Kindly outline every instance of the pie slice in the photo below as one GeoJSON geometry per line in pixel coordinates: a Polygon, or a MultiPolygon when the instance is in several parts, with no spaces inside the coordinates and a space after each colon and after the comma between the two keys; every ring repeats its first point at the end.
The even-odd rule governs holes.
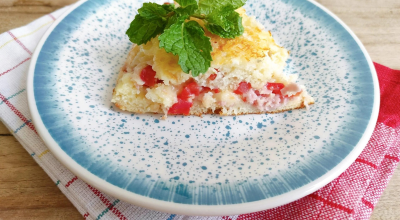
{"type": "MultiPolygon", "coordinates": [[[[242,16],[242,20],[245,30],[243,35],[232,39],[226,39],[210,33],[205,28],[206,36],[210,37],[213,49],[211,66],[205,74],[194,77],[190,74],[184,73],[178,63],[178,56],[168,53],[164,49],[159,47],[158,36],[147,43],[139,46],[134,44],[122,69],[119,74],[116,86],[113,92],[112,102],[120,109],[136,113],[158,113],[166,115],[197,115],[217,113],[221,115],[233,115],[274,113],[307,107],[314,103],[314,99],[308,94],[305,87],[296,83],[297,75],[287,75],[282,73],[290,52],[276,44],[270,32],[264,31],[262,26],[252,17],[247,16],[244,9],[240,8],[236,11],[242,16]]],[[[197,21],[200,25],[204,26],[201,20],[191,19],[197,21]]]]}

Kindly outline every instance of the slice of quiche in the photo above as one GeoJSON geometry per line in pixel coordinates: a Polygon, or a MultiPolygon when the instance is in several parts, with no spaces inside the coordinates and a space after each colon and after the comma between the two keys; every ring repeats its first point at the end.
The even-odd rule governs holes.
{"type": "MultiPolygon", "coordinates": [[[[247,16],[244,9],[235,10],[241,15],[244,29],[244,35],[231,39],[222,38],[209,32],[205,28],[205,34],[211,39],[212,49],[211,55],[212,59],[211,66],[206,73],[195,77],[182,71],[178,61],[179,57],[167,52],[159,46],[158,36],[146,43],[139,46],[134,44],[122,69],[119,74],[116,86],[113,92],[112,102],[120,109],[136,113],[159,113],[165,115],[200,115],[205,114],[236,115],[270,113],[274,113],[307,107],[314,103],[314,99],[308,94],[305,87],[296,83],[297,75],[287,75],[282,73],[289,55],[289,51],[276,44],[270,32],[264,31],[263,27],[252,17],[247,16]]],[[[204,27],[203,21],[191,18],[195,20],[204,27]]]]}

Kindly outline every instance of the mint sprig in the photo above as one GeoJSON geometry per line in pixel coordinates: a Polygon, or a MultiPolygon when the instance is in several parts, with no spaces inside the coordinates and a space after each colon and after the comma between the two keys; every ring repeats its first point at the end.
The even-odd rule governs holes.
{"type": "Polygon", "coordinates": [[[144,3],[135,17],[126,33],[129,37],[130,41],[138,45],[145,44],[153,38],[159,35],[159,46],[168,52],[179,56],[179,64],[184,72],[196,76],[207,71],[211,64],[212,59],[211,54],[212,48],[210,38],[206,36],[202,27],[195,21],[188,20],[192,17],[203,20],[204,24],[208,31],[223,38],[234,38],[243,34],[244,30],[241,17],[235,10],[241,7],[245,4],[246,0],[176,0],[180,7],[169,4],[160,5],[155,3],[144,3]]]}
{"type": "Polygon", "coordinates": [[[232,6],[226,6],[217,10],[213,10],[207,17],[206,28],[212,33],[220,36],[224,38],[234,38],[243,34],[244,30],[242,23],[242,19],[238,13],[232,10],[232,6]]]}
{"type": "Polygon", "coordinates": [[[177,19],[179,20],[169,28],[164,31],[165,32],[158,37],[160,42],[159,46],[164,49],[168,52],[179,56],[179,60],[178,62],[184,72],[189,73],[190,70],[193,76],[197,76],[201,73],[205,73],[210,66],[212,60],[211,53],[212,49],[210,39],[204,35],[204,31],[200,25],[195,21],[191,21],[185,22],[188,16],[183,16],[177,19]]]}

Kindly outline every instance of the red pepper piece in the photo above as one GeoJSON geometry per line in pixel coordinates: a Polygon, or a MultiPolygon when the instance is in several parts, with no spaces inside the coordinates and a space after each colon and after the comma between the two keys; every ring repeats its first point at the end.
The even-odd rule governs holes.
{"type": "Polygon", "coordinates": [[[283,83],[267,83],[267,89],[272,91],[272,93],[277,94],[281,94],[280,90],[284,88],[285,87],[283,83]]]}
{"type": "Polygon", "coordinates": [[[211,91],[213,91],[208,87],[202,87],[201,93],[202,92],[203,93],[207,93],[211,91]]]}
{"type": "Polygon", "coordinates": [[[220,91],[218,88],[212,89],[208,87],[202,87],[202,91],[200,92],[204,93],[207,93],[211,91],[215,93],[219,93],[220,91]]]}
{"type": "Polygon", "coordinates": [[[155,78],[156,73],[152,68],[152,66],[147,66],[141,70],[140,78],[144,81],[144,85],[151,87],[157,84],[158,80],[159,79],[155,78]]]}
{"type": "Polygon", "coordinates": [[[251,86],[251,84],[246,82],[241,82],[238,87],[234,92],[235,93],[240,95],[245,93],[250,90],[251,86]]]}
{"type": "Polygon", "coordinates": [[[221,91],[217,88],[212,90],[214,93],[219,93],[221,91]]]}
{"type": "Polygon", "coordinates": [[[160,83],[164,83],[164,81],[159,79],[157,79],[157,84],[160,83]]]}
{"type": "Polygon", "coordinates": [[[176,103],[168,110],[168,114],[175,115],[181,115],[181,114],[185,115],[189,115],[191,107],[192,107],[193,103],[186,100],[181,100],[183,99],[178,98],[178,102],[176,103]]]}
{"type": "Polygon", "coordinates": [[[207,78],[212,81],[216,79],[217,75],[218,74],[212,74],[207,78]]]}
{"type": "Polygon", "coordinates": [[[193,96],[198,96],[200,93],[200,89],[201,89],[196,82],[192,82],[188,84],[187,84],[182,91],[178,94],[178,98],[185,100],[186,100],[192,97],[193,96]]]}

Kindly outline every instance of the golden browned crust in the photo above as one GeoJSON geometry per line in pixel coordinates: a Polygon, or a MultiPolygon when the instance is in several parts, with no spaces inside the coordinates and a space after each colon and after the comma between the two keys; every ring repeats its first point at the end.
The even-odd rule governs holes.
{"type": "MultiPolygon", "coordinates": [[[[264,112],[262,111],[250,113],[246,113],[234,114],[237,115],[241,115],[258,114],[275,114],[284,112],[292,110],[301,109],[306,108],[306,104],[305,106],[304,101],[302,101],[300,106],[296,107],[297,108],[286,109],[274,111],[268,111],[264,112]]],[[[192,115],[202,117],[202,115],[213,114],[218,114],[222,116],[233,116],[229,114],[223,114],[222,109],[223,108],[218,108],[214,110],[214,113],[211,109],[209,110],[205,113],[199,114],[201,113],[189,114],[192,115]]],[[[310,105],[312,105],[316,102],[311,102],[307,104],[310,105]]]]}
{"type": "MultiPolygon", "coordinates": [[[[265,51],[269,50],[271,45],[278,46],[272,36],[270,31],[266,32],[258,27],[257,25],[253,25],[249,26],[245,26],[245,32],[247,37],[241,36],[232,39],[228,38],[221,38],[220,36],[213,34],[206,29],[205,30],[205,35],[208,36],[213,44],[213,50],[211,53],[214,61],[216,56],[226,56],[237,57],[239,53],[241,55],[239,56],[249,61],[249,60],[253,58],[262,58],[266,56],[265,51]]],[[[245,16],[247,17],[245,9],[241,8],[236,10],[242,17],[245,16]]],[[[203,27],[205,26],[203,21],[199,19],[195,18],[190,19],[199,23],[203,27]]]]}

